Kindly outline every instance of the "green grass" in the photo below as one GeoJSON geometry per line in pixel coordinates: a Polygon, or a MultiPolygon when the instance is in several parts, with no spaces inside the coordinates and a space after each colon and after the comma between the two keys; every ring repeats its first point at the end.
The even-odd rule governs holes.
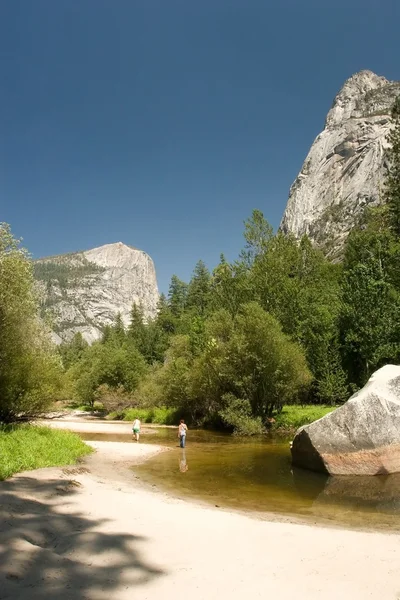
{"type": "Polygon", "coordinates": [[[177,425],[181,417],[181,412],[173,408],[160,407],[148,408],[150,409],[140,408],[128,408],[121,411],[110,412],[107,418],[113,420],[133,421],[135,418],[139,418],[142,423],[150,423],[164,425],[177,425]]]}
{"type": "MultiPolygon", "coordinates": [[[[289,406],[284,406],[281,413],[274,416],[275,422],[272,429],[277,429],[292,430],[318,419],[335,409],[336,407],[319,405],[291,405],[289,406]]],[[[149,423],[163,425],[177,425],[182,416],[182,412],[174,408],[158,407],[152,408],[129,408],[119,411],[115,411],[108,414],[107,419],[116,420],[132,421],[136,418],[140,419],[142,423],[149,423]]]]}
{"type": "Polygon", "coordinates": [[[0,480],[3,480],[18,472],[45,467],[74,464],[78,458],[91,452],[91,448],[85,444],[77,435],[67,431],[59,431],[45,427],[30,425],[17,425],[0,428],[0,480]]]}
{"type": "Polygon", "coordinates": [[[322,417],[328,413],[333,411],[336,407],[320,405],[306,405],[302,406],[298,405],[292,405],[288,406],[284,406],[280,414],[275,415],[275,419],[274,428],[291,429],[296,429],[301,426],[308,424],[322,417]]]}

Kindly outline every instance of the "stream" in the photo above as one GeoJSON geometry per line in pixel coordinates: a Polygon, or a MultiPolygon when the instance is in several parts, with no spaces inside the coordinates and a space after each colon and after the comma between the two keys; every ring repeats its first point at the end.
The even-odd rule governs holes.
{"type": "MultiPolygon", "coordinates": [[[[233,508],[237,510],[256,513],[260,516],[273,513],[295,517],[309,522],[344,525],[357,528],[379,528],[400,530],[400,474],[384,476],[349,476],[331,477],[292,467],[288,439],[238,438],[220,433],[198,430],[189,431],[185,450],[178,448],[177,429],[155,428],[143,430],[140,443],[154,443],[169,446],[171,451],[159,454],[140,465],[134,467],[135,473],[145,483],[156,486],[179,498],[190,498],[223,508],[233,508]]],[[[124,432],[119,434],[93,433],[81,433],[82,438],[87,440],[118,441],[133,443],[130,435],[124,432]]]]}

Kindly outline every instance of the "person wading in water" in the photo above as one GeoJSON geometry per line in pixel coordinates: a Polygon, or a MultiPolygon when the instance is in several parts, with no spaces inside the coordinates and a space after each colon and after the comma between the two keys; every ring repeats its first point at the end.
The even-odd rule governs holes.
{"type": "Polygon", "coordinates": [[[133,425],[132,430],[137,442],[139,442],[140,430],[141,423],[139,419],[137,418],[136,418],[133,423],[133,425]]]}
{"type": "Polygon", "coordinates": [[[178,437],[180,440],[180,446],[181,448],[185,448],[186,434],[188,429],[186,424],[185,424],[183,419],[181,419],[180,424],[178,430],[178,437]]]}

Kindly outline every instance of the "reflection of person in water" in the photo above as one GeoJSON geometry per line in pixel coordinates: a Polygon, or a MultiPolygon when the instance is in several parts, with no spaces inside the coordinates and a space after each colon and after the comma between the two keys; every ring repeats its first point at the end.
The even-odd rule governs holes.
{"type": "Polygon", "coordinates": [[[186,456],[185,451],[183,448],[179,461],[179,468],[180,472],[184,473],[188,470],[188,466],[186,460],[186,456]]]}

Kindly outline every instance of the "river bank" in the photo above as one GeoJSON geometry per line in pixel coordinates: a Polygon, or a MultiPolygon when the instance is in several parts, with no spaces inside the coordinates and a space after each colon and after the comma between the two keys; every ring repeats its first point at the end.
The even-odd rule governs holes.
{"type": "Polygon", "coordinates": [[[191,600],[242,597],[316,600],[337,598],[395,600],[400,592],[399,576],[400,542],[398,535],[360,532],[275,521],[260,520],[237,513],[176,499],[160,491],[151,491],[138,484],[134,470],[128,468],[163,450],[163,446],[118,442],[88,442],[97,451],[75,467],[43,469],[20,474],[0,485],[1,527],[0,566],[0,596],[2,600],[53,597],[78,600],[131,599],[134,592],[143,600],[174,599],[190,596],[191,600]]]}

